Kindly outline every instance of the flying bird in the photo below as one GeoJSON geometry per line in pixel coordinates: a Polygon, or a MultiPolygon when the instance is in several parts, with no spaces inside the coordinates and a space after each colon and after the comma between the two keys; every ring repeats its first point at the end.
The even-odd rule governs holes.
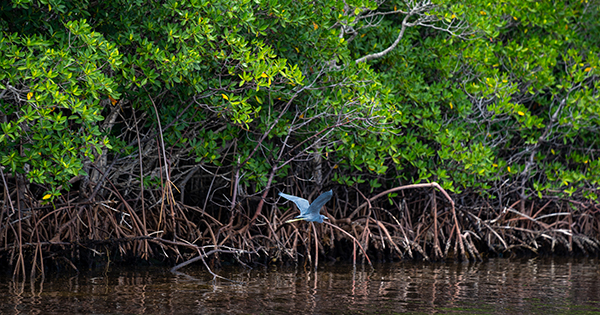
{"type": "Polygon", "coordinates": [[[322,206],[330,200],[332,196],[332,189],[322,194],[317,198],[311,204],[305,199],[291,195],[285,194],[280,191],[279,195],[289,200],[294,202],[300,211],[300,215],[297,216],[293,219],[286,221],[286,223],[302,220],[312,222],[323,223],[323,219],[330,219],[325,216],[320,214],[320,210],[322,206]]]}

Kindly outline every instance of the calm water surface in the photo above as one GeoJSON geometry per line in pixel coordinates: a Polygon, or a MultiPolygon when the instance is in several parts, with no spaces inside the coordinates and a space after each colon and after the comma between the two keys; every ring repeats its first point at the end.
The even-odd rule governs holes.
{"type": "Polygon", "coordinates": [[[219,280],[213,281],[212,276],[199,266],[184,268],[185,274],[175,275],[162,268],[126,269],[122,267],[76,275],[65,273],[46,277],[44,281],[13,281],[10,277],[0,276],[0,314],[214,314],[231,313],[254,314],[310,313],[321,314],[384,314],[407,313],[500,314],[600,314],[600,268],[596,259],[561,260],[557,259],[532,259],[526,260],[493,259],[482,263],[414,264],[410,263],[376,265],[374,270],[361,266],[354,272],[352,266],[320,266],[317,273],[298,268],[261,268],[250,270],[240,268],[220,269],[216,273],[240,283],[219,280]]]}

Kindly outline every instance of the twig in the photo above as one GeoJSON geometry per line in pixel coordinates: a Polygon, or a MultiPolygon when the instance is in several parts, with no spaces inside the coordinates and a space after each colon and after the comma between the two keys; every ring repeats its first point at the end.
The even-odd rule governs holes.
{"type": "Polygon", "coordinates": [[[322,222],[324,223],[335,228],[348,236],[359,246],[367,260],[370,266],[373,268],[373,266],[366,252],[358,240],[350,234],[344,230],[337,226],[333,224],[326,221],[322,222]]]}

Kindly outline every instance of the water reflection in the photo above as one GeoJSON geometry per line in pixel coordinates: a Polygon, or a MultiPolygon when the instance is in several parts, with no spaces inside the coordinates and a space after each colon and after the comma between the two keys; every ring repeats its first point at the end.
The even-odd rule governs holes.
{"type": "Polygon", "coordinates": [[[494,314],[513,313],[579,313],[589,311],[600,311],[600,273],[596,259],[568,260],[509,260],[495,259],[482,263],[411,264],[413,263],[376,265],[374,270],[366,266],[355,271],[349,266],[323,266],[316,272],[301,269],[276,267],[247,270],[236,268],[218,270],[218,274],[234,281],[216,280],[199,266],[184,268],[185,274],[173,274],[161,268],[131,269],[117,269],[78,275],[59,275],[36,281],[13,281],[10,277],[0,278],[0,314],[50,314],[54,313],[89,314],[119,314],[264,313],[394,313],[409,312],[432,313],[490,313],[494,314]]]}

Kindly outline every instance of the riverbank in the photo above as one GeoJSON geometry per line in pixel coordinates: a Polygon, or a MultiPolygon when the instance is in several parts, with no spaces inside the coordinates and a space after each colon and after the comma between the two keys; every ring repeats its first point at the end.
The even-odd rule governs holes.
{"type": "Polygon", "coordinates": [[[520,207],[519,202],[502,209],[458,205],[438,184],[409,185],[382,192],[367,199],[358,190],[352,195],[342,189],[335,189],[334,198],[321,210],[329,219],[323,224],[304,222],[284,223],[298,214],[296,208],[276,197],[267,197],[261,213],[250,197],[245,207],[237,206],[233,212],[226,208],[203,209],[174,201],[151,207],[135,208],[135,203],[117,199],[92,202],[79,202],[27,210],[3,211],[0,257],[3,266],[14,271],[15,275],[29,275],[33,277],[50,269],[75,270],[94,268],[116,262],[159,264],[178,268],[191,263],[202,264],[209,270],[216,266],[235,264],[244,266],[293,265],[317,266],[319,262],[324,263],[349,261],[359,263],[402,261],[478,261],[490,257],[579,256],[597,256],[600,248],[597,236],[597,222],[594,207],[567,207],[568,202],[532,202],[520,207]]]}

